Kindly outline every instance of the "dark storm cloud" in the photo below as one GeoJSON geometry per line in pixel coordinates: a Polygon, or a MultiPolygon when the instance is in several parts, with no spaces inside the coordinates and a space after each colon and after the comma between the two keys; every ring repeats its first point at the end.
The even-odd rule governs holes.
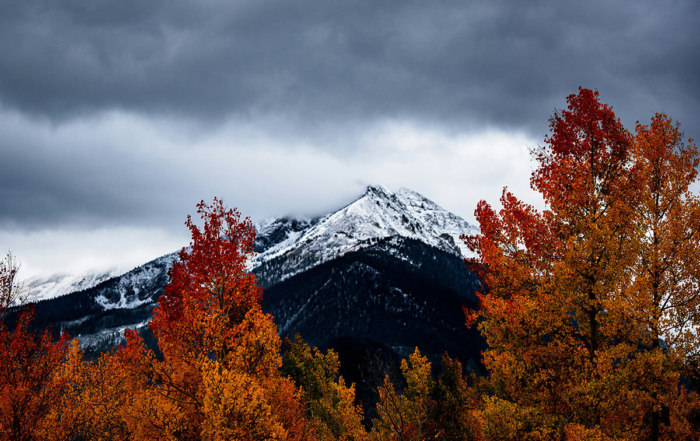
{"type": "MultiPolygon", "coordinates": [[[[520,131],[539,141],[547,131],[547,117],[581,86],[597,88],[630,129],[636,118],[646,122],[654,111],[667,111],[691,136],[700,137],[700,30],[696,22],[700,9],[698,1],[620,1],[556,2],[510,0],[485,2],[360,0],[356,1],[102,0],[0,0],[0,228],[38,229],[62,225],[180,224],[197,200],[228,192],[253,208],[246,214],[265,213],[257,201],[266,197],[277,213],[341,188],[353,178],[337,157],[352,158],[357,145],[373,148],[373,125],[385,121],[412,124],[456,138],[471,130],[520,131]],[[196,155],[191,150],[207,150],[196,136],[220,131],[232,124],[251,125],[274,134],[276,143],[289,157],[273,153],[254,159],[255,145],[243,134],[234,139],[221,135],[219,145],[247,144],[247,166],[236,151],[222,158],[215,147],[196,155]],[[308,155],[305,164],[293,163],[294,144],[332,151],[330,157],[308,155]],[[110,118],[131,118],[122,131],[110,129],[110,118]],[[196,135],[187,155],[189,126],[196,135]],[[156,137],[143,128],[155,121],[156,137]],[[220,167],[215,174],[208,168],[213,161],[220,167]],[[302,192],[321,188],[313,198],[302,192]],[[330,186],[337,173],[348,175],[330,186]],[[153,150],[153,139],[164,144],[153,150]]],[[[367,164],[377,158],[364,151],[367,164]]],[[[497,179],[489,171],[483,179],[497,179]]]]}
{"type": "Polygon", "coordinates": [[[484,2],[444,1],[225,1],[107,0],[0,1],[0,100],[5,106],[58,121],[102,110],[119,109],[146,114],[179,115],[205,123],[230,117],[281,116],[304,130],[319,125],[387,118],[418,120],[459,128],[486,126],[527,130],[541,138],[547,127],[547,116],[580,86],[597,88],[628,124],[637,118],[647,120],[653,110],[666,110],[687,128],[697,126],[700,106],[698,3],[694,1],[637,1],[543,2],[501,1],[484,2]]]}

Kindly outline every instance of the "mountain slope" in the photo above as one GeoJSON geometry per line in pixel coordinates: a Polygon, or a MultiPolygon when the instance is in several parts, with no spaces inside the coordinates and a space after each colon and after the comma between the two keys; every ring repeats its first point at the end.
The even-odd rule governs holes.
{"type": "Polygon", "coordinates": [[[123,341],[124,330],[128,328],[145,329],[158,297],[162,294],[167,281],[168,272],[177,257],[177,253],[171,253],[147,263],[123,275],[106,280],[93,287],[35,303],[36,318],[35,325],[39,330],[50,326],[57,331],[66,330],[71,336],[80,338],[81,347],[89,351],[99,352],[123,341]]]}
{"type": "Polygon", "coordinates": [[[36,302],[56,297],[72,292],[84,290],[97,285],[104,281],[124,274],[126,271],[119,268],[113,268],[106,270],[82,273],[80,274],[56,274],[37,276],[24,280],[24,284],[29,290],[28,300],[32,302],[36,302]]]}
{"type": "Polygon", "coordinates": [[[310,344],[323,348],[331,348],[334,340],[345,337],[377,341],[406,357],[418,345],[422,352],[438,356],[445,351],[466,361],[472,362],[471,369],[477,370],[476,361],[482,348],[475,333],[465,327],[462,306],[476,308],[477,300],[473,293],[478,283],[476,276],[467,269],[460,258],[413,239],[393,236],[378,241],[370,246],[351,252],[287,279],[267,289],[263,298],[263,308],[273,316],[281,336],[290,337],[299,332],[310,344]]]}

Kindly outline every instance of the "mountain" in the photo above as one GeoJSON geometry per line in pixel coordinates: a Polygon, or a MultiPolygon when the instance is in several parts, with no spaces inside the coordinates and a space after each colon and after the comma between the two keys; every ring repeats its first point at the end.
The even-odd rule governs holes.
{"type": "Polygon", "coordinates": [[[122,275],[108,279],[92,287],[35,303],[36,318],[35,322],[37,329],[43,329],[50,325],[55,331],[66,330],[72,337],[78,337],[82,348],[89,352],[98,353],[122,342],[124,330],[128,328],[147,330],[147,323],[151,316],[151,311],[156,305],[158,297],[162,294],[168,279],[168,272],[177,258],[177,253],[172,253],[153,260],[122,275]]]}
{"type": "MultiPolygon", "coordinates": [[[[281,337],[291,337],[298,332],[311,344],[323,349],[338,349],[345,378],[358,384],[358,393],[371,402],[372,385],[366,374],[395,370],[399,359],[405,357],[417,346],[437,364],[444,350],[460,359],[468,370],[480,372],[480,352],[486,347],[478,334],[464,325],[463,306],[477,307],[474,291],[480,282],[462,263],[468,252],[459,239],[460,234],[471,234],[479,231],[459,217],[443,209],[418,193],[404,189],[393,192],[379,186],[369,186],[361,197],[337,211],[318,218],[283,217],[257,222],[256,255],[248,264],[264,289],[263,310],[273,315],[281,337]]],[[[95,354],[123,341],[123,331],[128,328],[138,328],[150,346],[156,344],[146,325],[167,281],[167,274],[178,254],[173,253],[154,260],[122,275],[105,280],[95,286],[36,303],[37,327],[52,326],[79,337],[82,347],[95,354]]]]}
{"type": "Polygon", "coordinates": [[[349,252],[337,258],[325,262],[266,289],[263,298],[263,309],[272,313],[281,335],[290,337],[299,332],[309,343],[322,348],[332,348],[334,341],[341,337],[370,340],[382,344],[404,357],[412,353],[417,345],[423,352],[437,357],[446,350],[469,365],[471,370],[478,370],[475,357],[480,351],[480,338],[464,325],[462,306],[477,307],[476,299],[473,293],[478,284],[477,278],[469,272],[460,258],[411,238],[392,236],[375,241],[373,245],[349,252]]]}
{"type": "Polygon", "coordinates": [[[24,285],[29,289],[28,301],[37,302],[60,296],[72,292],[84,290],[95,286],[106,280],[125,274],[125,270],[118,268],[111,268],[106,270],[91,272],[86,272],[78,274],[57,274],[34,276],[23,281],[24,285]]]}
{"type": "Polygon", "coordinates": [[[264,285],[269,286],[322,263],[336,258],[352,250],[356,250],[370,246],[379,239],[397,236],[416,240],[456,256],[470,256],[469,251],[459,238],[463,234],[472,234],[479,231],[459,217],[447,211],[423,196],[411,190],[403,189],[393,192],[379,186],[369,186],[362,197],[335,212],[314,220],[282,218],[260,222],[255,226],[261,238],[258,242],[257,255],[250,264],[251,271],[265,265],[264,285]]]}

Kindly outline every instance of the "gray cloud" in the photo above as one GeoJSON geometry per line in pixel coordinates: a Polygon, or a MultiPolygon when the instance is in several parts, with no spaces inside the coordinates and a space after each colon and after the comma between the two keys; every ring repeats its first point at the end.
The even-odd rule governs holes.
{"type": "Polygon", "coordinates": [[[58,228],[84,229],[126,226],[181,230],[187,213],[194,214],[196,202],[218,196],[253,218],[293,212],[315,215],[338,204],[338,195],[349,196],[361,190],[348,167],[335,157],[321,154],[313,149],[293,146],[288,138],[270,138],[253,127],[236,124],[205,135],[168,121],[138,118],[119,113],[67,123],[57,126],[0,111],[0,145],[3,151],[0,166],[0,229],[27,231],[58,228]]]}
{"type": "Polygon", "coordinates": [[[700,137],[700,28],[696,25],[700,4],[693,0],[560,2],[501,0],[487,2],[359,0],[355,1],[101,0],[0,0],[0,242],[4,249],[19,235],[36,250],[43,250],[40,231],[48,231],[58,244],[63,231],[109,229],[135,227],[139,234],[117,236],[143,239],[155,228],[180,238],[185,214],[193,212],[196,201],[216,195],[254,217],[292,212],[318,214],[356,195],[367,182],[410,186],[468,218],[479,198],[497,199],[503,184],[526,194],[529,166],[523,148],[541,141],[548,128],[547,117],[581,86],[597,89],[631,130],[635,120],[648,121],[654,111],[665,111],[682,123],[687,135],[700,137]]]}
{"type": "Polygon", "coordinates": [[[662,107],[676,118],[694,126],[698,121],[700,82],[698,75],[699,32],[695,22],[700,8],[695,1],[652,2],[525,2],[515,1],[469,2],[458,1],[414,2],[239,1],[67,1],[2,1],[3,15],[0,31],[0,98],[5,105],[28,113],[58,120],[113,108],[148,114],[179,115],[203,122],[220,121],[232,115],[249,119],[259,115],[280,115],[307,131],[318,125],[388,117],[427,120],[454,128],[477,128],[483,125],[527,130],[541,136],[547,128],[547,116],[581,85],[599,89],[604,99],[632,121],[662,107]]]}
{"type": "Polygon", "coordinates": [[[3,114],[0,118],[0,145],[2,149],[2,160],[0,164],[0,227],[28,229],[53,228],[71,224],[78,228],[99,225],[118,225],[128,221],[144,222],[140,215],[154,210],[148,206],[154,196],[164,199],[163,187],[174,184],[174,176],[160,170],[158,161],[139,161],[137,151],[129,151],[108,138],[109,130],[95,131],[82,140],[74,133],[62,133],[45,125],[35,124],[3,114]],[[97,134],[102,134],[106,139],[97,139],[97,134]]]}

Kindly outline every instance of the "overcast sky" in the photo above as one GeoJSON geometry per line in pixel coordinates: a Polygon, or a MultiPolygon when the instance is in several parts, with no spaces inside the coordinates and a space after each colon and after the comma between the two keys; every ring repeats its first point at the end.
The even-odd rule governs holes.
{"type": "Polygon", "coordinates": [[[23,261],[24,275],[112,266],[131,267],[187,244],[189,237],[183,222],[199,200],[218,196],[253,219],[286,214],[317,215],[339,207],[360,195],[367,184],[412,188],[473,223],[473,210],[480,199],[496,202],[504,185],[532,204],[539,200],[527,187],[532,168],[527,149],[542,143],[551,114],[580,86],[598,90],[628,128],[662,110],[681,123],[687,136],[700,138],[700,2],[690,1],[447,1],[89,0],[0,0],[0,250],[10,249],[23,261]]]}

